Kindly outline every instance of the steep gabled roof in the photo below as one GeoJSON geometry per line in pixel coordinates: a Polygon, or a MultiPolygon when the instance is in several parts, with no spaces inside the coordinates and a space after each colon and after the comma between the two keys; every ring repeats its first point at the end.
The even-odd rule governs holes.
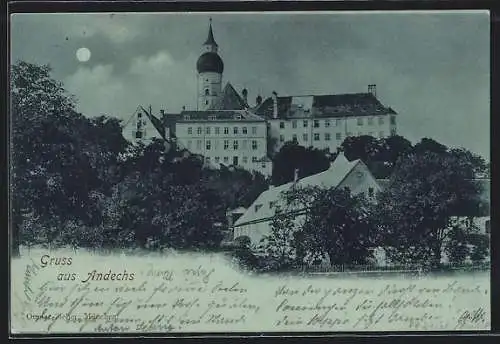
{"type": "MultiPolygon", "coordinates": [[[[277,97],[278,103],[278,118],[304,118],[311,117],[315,118],[328,117],[368,116],[391,114],[397,114],[394,110],[389,107],[383,106],[377,98],[372,93],[354,93],[352,94],[322,95],[302,96],[291,96],[277,97]],[[311,103],[310,108],[303,108],[302,103],[311,103]]],[[[273,98],[269,97],[256,109],[256,113],[267,118],[273,118],[273,106],[274,108],[273,98]]]]}
{"type": "Polygon", "coordinates": [[[154,127],[158,132],[163,139],[166,139],[165,132],[165,126],[160,119],[159,119],[152,114],[150,114],[147,112],[145,112],[147,116],[150,120],[154,127]]]}
{"type": "Polygon", "coordinates": [[[342,153],[340,153],[328,169],[320,173],[306,177],[295,182],[291,182],[275,187],[269,189],[260,194],[257,198],[242,216],[235,222],[235,226],[241,226],[247,223],[260,219],[265,219],[273,217],[275,213],[276,206],[284,206],[281,195],[296,185],[300,187],[316,186],[325,188],[338,187],[355,167],[357,164],[362,163],[360,159],[349,162],[342,153]]]}
{"type": "Polygon", "coordinates": [[[214,106],[210,109],[217,110],[242,110],[248,107],[246,103],[243,99],[229,82],[228,82],[224,88],[222,92],[221,96],[214,106]]]}

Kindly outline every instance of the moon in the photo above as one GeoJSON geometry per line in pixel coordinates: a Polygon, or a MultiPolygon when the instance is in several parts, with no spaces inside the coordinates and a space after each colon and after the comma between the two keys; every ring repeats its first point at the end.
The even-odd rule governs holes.
{"type": "Polygon", "coordinates": [[[76,56],[77,60],[81,62],[85,62],[89,60],[91,56],[91,53],[89,49],[84,47],[80,48],[76,51],[76,56]]]}

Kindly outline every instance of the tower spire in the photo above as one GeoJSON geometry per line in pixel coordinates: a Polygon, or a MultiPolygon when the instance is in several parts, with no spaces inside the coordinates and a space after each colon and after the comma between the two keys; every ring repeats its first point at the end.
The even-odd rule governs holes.
{"type": "Polygon", "coordinates": [[[216,47],[218,46],[214,39],[212,27],[212,19],[210,16],[209,21],[209,30],[207,39],[204,44],[205,45],[212,45],[216,47]]]}
{"type": "Polygon", "coordinates": [[[221,92],[222,73],[224,69],[224,65],[222,60],[218,54],[218,46],[214,38],[212,27],[212,18],[210,18],[209,23],[208,37],[203,46],[203,52],[198,59],[196,66],[198,74],[198,110],[205,111],[210,108],[214,107],[220,96],[221,92]]]}

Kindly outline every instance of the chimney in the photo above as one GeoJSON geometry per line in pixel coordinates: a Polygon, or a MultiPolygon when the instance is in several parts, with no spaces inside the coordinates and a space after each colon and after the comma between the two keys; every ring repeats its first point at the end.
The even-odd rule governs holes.
{"type": "Polygon", "coordinates": [[[278,103],[277,94],[274,90],[272,93],[273,103],[273,118],[278,118],[278,103]]]}
{"type": "Polygon", "coordinates": [[[260,106],[262,102],[262,98],[259,94],[256,98],[256,105],[259,106],[260,106]]]}
{"type": "Polygon", "coordinates": [[[294,171],[294,183],[296,183],[299,179],[299,170],[297,167],[294,171]]]}
{"type": "Polygon", "coordinates": [[[161,118],[164,118],[165,116],[165,110],[163,109],[160,110],[161,118]]]}
{"type": "Polygon", "coordinates": [[[245,87],[242,91],[243,101],[244,99],[245,104],[249,103],[248,102],[247,100],[248,94],[248,92],[246,88],[245,87]]]}
{"type": "Polygon", "coordinates": [[[376,96],[376,84],[369,84],[368,87],[368,93],[372,94],[375,98],[376,96]]]}
{"type": "Polygon", "coordinates": [[[182,111],[185,111],[186,110],[186,106],[182,106],[182,111]]]}

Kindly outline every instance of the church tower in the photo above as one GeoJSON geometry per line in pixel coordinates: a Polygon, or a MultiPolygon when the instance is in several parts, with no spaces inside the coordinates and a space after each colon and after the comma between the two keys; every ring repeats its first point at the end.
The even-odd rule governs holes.
{"type": "Polygon", "coordinates": [[[212,20],[210,20],[208,35],[207,39],[203,45],[203,51],[204,51],[197,61],[198,83],[198,110],[205,111],[211,108],[215,105],[221,94],[222,75],[223,73],[224,65],[222,60],[218,54],[218,46],[214,39],[212,28],[212,20]]]}

